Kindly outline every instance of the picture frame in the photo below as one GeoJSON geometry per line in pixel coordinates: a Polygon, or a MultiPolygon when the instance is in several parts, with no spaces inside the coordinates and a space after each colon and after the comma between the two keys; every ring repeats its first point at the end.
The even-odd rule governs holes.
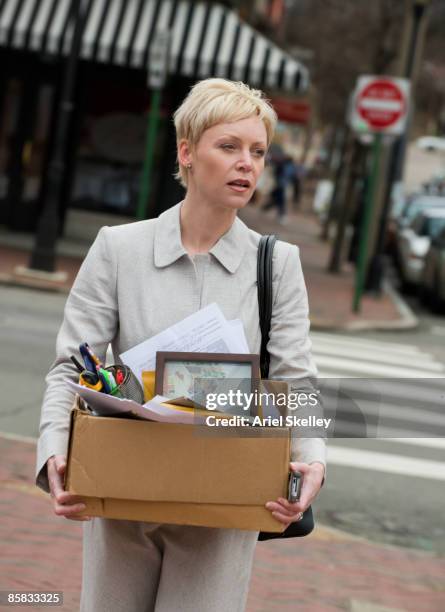
{"type": "Polygon", "coordinates": [[[170,399],[174,403],[202,408],[206,408],[208,394],[216,395],[227,394],[231,392],[238,397],[243,397],[242,401],[236,405],[218,406],[218,412],[225,412],[229,414],[242,414],[246,416],[256,416],[258,407],[256,402],[247,402],[242,394],[253,394],[258,391],[260,376],[260,359],[258,354],[211,353],[160,351],[156,352],[155,395],[161,395],[170,399]],[[249,410],[243,409],[248,404],[249,410]]]}

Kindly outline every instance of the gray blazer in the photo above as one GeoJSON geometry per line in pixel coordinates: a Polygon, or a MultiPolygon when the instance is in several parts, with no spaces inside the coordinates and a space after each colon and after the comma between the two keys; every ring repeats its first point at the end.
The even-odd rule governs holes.
{"type": "MultiPolygon", "coordinates": [[[[251,353],[259,353],[261,337],[259,325],[256,278],[257,274],[257,251],[260,235],[247,227],[240,219],[236,218],[231,228],[212,248],[209,253],[190,257],[181,243],[179,214],[181,204],[177,204],[156,218],[115,227],[102,227],[80,269],[66,303],[63,322],[57,337],[56,358],[46,378],[47,387],[43,402],[37,451],[36,482],[44,490],[49,491],[45,463],[53,454],[66,454],[69,434],[69,417],[74,395],[63,380],[68,377],[77,381],[78,374],[69,358],[73,354],[77,355],[79,343],[88,342],[103,361],[110,342],[114,357],[213,302],[217,303],[228,320],[238,318],[242,320],[251,353]]],[[[316,369],[310,350],[307,295],[297,247],[279,240],[275,246],[273,260],[273,291],[274,299],[270,341],[268,347],[271,356],[269,378],[305,379],[316,376],[316,369]]],[[[325,464],[325,440],[321,438],[300,438],[292,444],[292,459],[309,463],[319,461],[325,464]]]]}

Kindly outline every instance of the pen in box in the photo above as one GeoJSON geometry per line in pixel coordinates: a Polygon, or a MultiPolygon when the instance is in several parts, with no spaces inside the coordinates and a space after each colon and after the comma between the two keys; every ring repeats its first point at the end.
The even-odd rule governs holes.
{"type": "Polygon", "coordinates": [[[91,352],[87,347],[87,343],[82,343],[84,344],[79,345],[79,350],[82,357],[85,365],[85,369],[86,369],[93,373],[96,373],[96,361],[92,358],[91,353],[91,352]]]}
{"type": "Polygon", "coordinates": [[[99,367],[103,367],[102,364],[97,356],[92,350],[88,343],[85,342],[84,345],[90,356],[93,362],[99,367]]]}
{"type": "Polygon", "coordinates": [[[79,372],[81,373],[84,371],[84,367],[82,367],[82,366],[73,354],[70,358],[71,360],[74,364],[79,372]]]}

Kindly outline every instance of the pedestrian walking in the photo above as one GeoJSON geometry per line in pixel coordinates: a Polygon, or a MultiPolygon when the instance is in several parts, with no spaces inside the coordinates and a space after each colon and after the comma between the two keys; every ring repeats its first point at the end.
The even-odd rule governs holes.
{"type": "Polygon", "coordinates": [[[302,171],[295,163],[293,159],[290,155],[285,155],[283,152],[282,155],[276,155],[270,159],[273,165],[275,185],[270,194],[270,200],[261,208],[265,210],[276,208],[279,222],[284,224],[286,215],[286,208],[287,190],[290,185],[293,193],[292,195],[294,203],[298,205],[298,201],[300,196],[302,171]]]}
{"type": "MultiPolygon", "coordinates": [[[[177,136],[178,178],[187,190],[184,200],[154,219],[101,229],[81,268],[67,300],[63,323],[58,334],[56,359],[47,377],[47,390],[43,401],[37,463],[37,483],[52,495],[55,514],[84,522],[84,549],[81,606],[82,612],[227,612],[243,611],[245,606],[251,569],[258,532],[96,518],[79,519],[78,514],[84,507],[78,498],[63,490],[72,393],[63,380],[78,376],[70,357],[86,338],[103,361],[110,342],[116,356],[210,303],[217,302],[227,319],[239,318],[243,321],[250,352],[259,354],[261,345],[256,282],[259,235],[250,229],[236,216],[248,203],[264,167],[264,159],[275,129],[276,115],[260,91],[223,79],[207,79],[196,84],[174,115],[177,136]]],[[[305,382],[317,374],[310,350],[307,296],[297,247],[278,240],[274,250],[272,287],[274,303],[268,351],[270,355],[270,378],[290,378],[305,382]]],[[[293,438],[291,467],[305,473],[300,502],[273,499],[266,505],[283,527],[299,520],[320,489],[325,469],[325,444],[322,438],[293,438]]]]}
{"type": "Polygon", "coordinates": [[[303,181],[305,174],[305,169],[304,165],[296,162],[291,158],[292,167],[289,170],[290,177],[289,181],[292,186],[292,199],[294,208],[298,209],[300,206],[300,201],[302,193],[302,189],[303,181]]]}
{"type": "Polygon", "coordinates": [[[267,210],[276,207],[278,220],[283,223],[286,212],[286,191],[287,179],[286,175],[285,158],[281,159],[276,159],[273,163],[274,186],[271,192],[269,201],[263,206],[262,210],[267,210]]]}

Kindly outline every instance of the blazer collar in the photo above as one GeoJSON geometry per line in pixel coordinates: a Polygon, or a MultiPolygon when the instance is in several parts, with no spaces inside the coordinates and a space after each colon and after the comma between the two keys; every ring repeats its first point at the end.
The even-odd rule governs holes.
{"type": "MultiPolygon", "coordinates": [[[[156,267],[165,267],[173,263],[187,253],[182,244],[180,226],[180,212],[181,202],[162,213],[157,219],[154,240],[154,262],[156,267]]],[[[209,251],[229,272],[234,273],[240,265],[244,255],[249,228],[237,217],[231,227],[216,243],[209,251]]]]}

